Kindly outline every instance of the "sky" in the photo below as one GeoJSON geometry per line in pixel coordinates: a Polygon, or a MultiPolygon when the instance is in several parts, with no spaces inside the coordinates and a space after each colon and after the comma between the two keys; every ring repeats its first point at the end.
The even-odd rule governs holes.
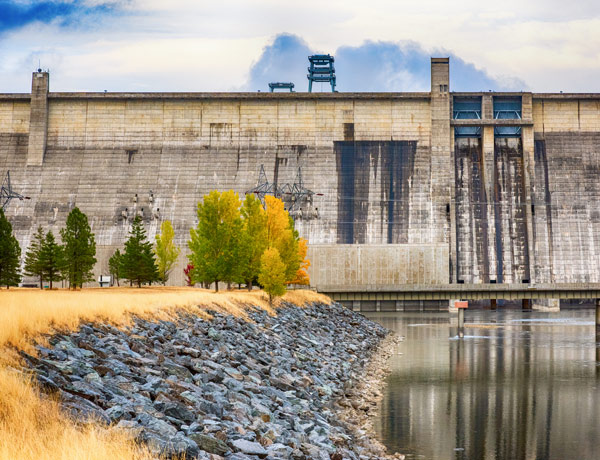
{"type": "MultiPolygon", "coordinates": [[[[307,56],[314,53],[334,55],[338,91],[429,91],[429,57],[450,57],[451,91],[469,91],[600,92],[600,3],[596,0],[506,0],[502,2],[483,0],[381,0],[357,1],[287,0],[60,0],[54,1],[0,0],[0,93],[30,92],[32,72],[39,67],[50,70],[50,91],[267,91],[270,81],[293,81],[296,91],[307,91],[307,56]]],[[[329,90],[325,85],[317,84],[316,90],[329,90]]]]}

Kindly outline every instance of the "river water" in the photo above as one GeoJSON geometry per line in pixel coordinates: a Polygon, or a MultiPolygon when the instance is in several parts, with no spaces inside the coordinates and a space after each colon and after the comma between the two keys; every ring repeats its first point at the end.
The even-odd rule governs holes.
{"type": "Polygon", "coordinates": [[[559,313],[522,312],[509,310],[496,312],[470,310],[465,316],[465,339],[458,339],[456,319],[441,313],[368,313],[368,317],[405,337],[390,362],[391,370],[384,393],[381,412],[375,424],[379,438],[388,449],[406,454],[406,458],[436,460],[517,459],[600,460],[600,365],[596,365],[593,310],[563,311],[559,313]]]}

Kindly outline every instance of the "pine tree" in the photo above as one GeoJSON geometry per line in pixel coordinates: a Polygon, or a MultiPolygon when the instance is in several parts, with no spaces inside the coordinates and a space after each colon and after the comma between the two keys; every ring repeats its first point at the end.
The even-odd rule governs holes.
{"type": "Polygon", "coordinates": [[[45,239],[42,227],[39,226],[28,249],[25,256],[25,263],[24,267],[26,275],[38,277],[40,289],[43,289],[43,268],[40,261],[40,257],[41,249],[45,239]]]}
{"type": "Polygon", "coordinates": [[[175,245],[173,241],[174,237],[174,230],[170,221],[166,220],[161,225],[161,234],[156,236],[156,242],[154,251],[156,255],[158,264],[159,279],[164,285],[168,280],[169,274],[178,257],[181,249],[175,245]]]}
{"type": "Polygon", "coordinates": [[[76,207],[68,215],[65,228],[60,232],[64,250],[64,273],[65,277],[69,282],[69,287],[75,289],[78,287],[82,287],[84,282],[93,280],[92,270],[96,262],[95,254],[96,250],[95,239],[88,222],[87,216],[76,207]]]}
{"type": "Polygon", "coordinates": [[[19,270],[21,250],[17,240],[12,233],[12,227],[1,208],[0,209],[0,284],[7,287],[16,285],[20,282],[21,278],[19,270]]]}
{"type": "Polygon", "coordinates": [[[48,281],[50,289],[53,289],[53,281],[59,281],[63,279],[61,272],[64,268],[63,248],[57,243],[52,232],[48,231],[41,247],[40,254],[40,262],[43,278],[48,281]]]}
{"type": "Polygon", "coordinates": [[[216,190],[204,196],[203,202],[197,204],[198,226],[190,231],[191,238],[188,243],[191,253],[188,257],[193,267],[192,276],[194,281],[204,283],[215,283],[217,292],[219,280],[229,283],[241,281],[241,273],[239,261],[240,247],[239,243],[242,227],[239,196],[231,190],[220,193],[216,190]]]}
{"type": "Polygon", "coordinates": [[[109,270],[118,287],[120,285],[119,282],[120,278],[122,278],[121,273],[122,275],[122,254],[118,248],[109,259],[109,270]]]}
{"type": "Polygon", "coordinates": [[[241,270],[241,279],[246,283],[248,290],[251,290],[253,281],[256,280],[260,272],[261,264],[261,257],[267,246],[267,216],[261,204],[260,200],[251,194],[248,194],[242,204],[241,211],[241,215],[243,219],[243,227],[240,239],[240,253],[239,262],[241,270]]]}
{"type": "Polygon", "coordinates": [[[135,281],[139,287],[146,282],[152,282],[158,280],[158,272],[151,243],[147,241],[146,233],[140,216],[136,216],[133,222],[128,241],[125,244],[125,251],[122,256],[122,275],[131,282],[135,281]]]}
{"type": "Polygon", "coordinates": [[[286,293],[285,281],[286,283],[285,274],[286,267],[279,255],[279,251],[275,248],[271,247],[264,252],[261,258],[261,270],[258,279],[264,290],[269,296],[269,302],[272,306],[273,297],[277,296],[281,296],[286,293]]]}

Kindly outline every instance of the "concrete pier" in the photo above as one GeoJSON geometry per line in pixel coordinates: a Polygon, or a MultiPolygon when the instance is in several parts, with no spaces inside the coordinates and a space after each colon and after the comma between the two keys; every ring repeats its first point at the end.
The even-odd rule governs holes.
{"type": "Polygon", "coordinates": [[[459,308],[458,311],[458,334],[459,338],[463,338],[464,336],[464,308],[459,308]]]}
{"type": "Polygon", "coordinates": [[[596,342],[600,342],[600,299],[596,299],[595,318],[595,330],[596,342]]]}

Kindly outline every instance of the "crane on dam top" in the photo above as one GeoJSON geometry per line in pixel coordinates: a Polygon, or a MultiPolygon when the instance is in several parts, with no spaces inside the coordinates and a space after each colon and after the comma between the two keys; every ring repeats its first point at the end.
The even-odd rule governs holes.
{"type": "Polygon", "coordinates": [[[275,89],[284,89],[282,90],[288,89],[290,93],[295,91],[294,90],[294,83],[290,82],[272,82],[268,84],[268,85],[270,89],[270,92],[274,92],[275,89]]]}
{"type": "Polygon", "coordinates": [[[6,175],[2,183],[0,191],[0,201],[1,207],[3,211],[7,208],[10,202],[14,198],[21,200],[26,199],[30,199],[30,197],[22,195],[22,194],[15,192],[12,188],[10,177],[10,171],[7,171],[6,175]]]}
{"type": "Polygon", "coordinates": [[[331,92],[335,92],[336,80],[334,64],[334,57],[328,54],[326,55],[313,55],[308,57],[310,64],[307,77],[309,82],[308,92],[312,92],[312,82],[323,82],[330,83],[331,87],[331,92]]]}

